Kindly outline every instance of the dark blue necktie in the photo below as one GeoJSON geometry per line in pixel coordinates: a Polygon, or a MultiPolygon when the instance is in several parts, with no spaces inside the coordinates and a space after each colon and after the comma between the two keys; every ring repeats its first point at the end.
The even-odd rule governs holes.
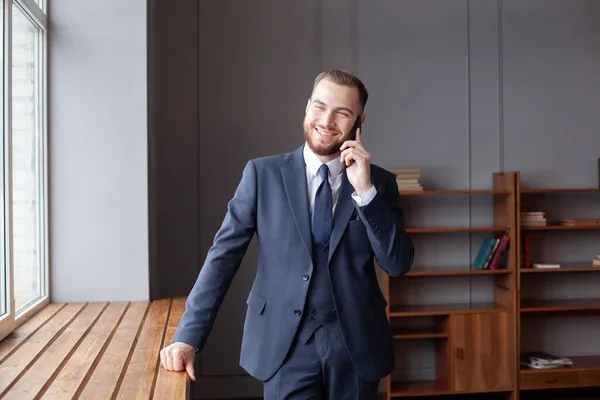
{"type": "Polygon", "coordinates": [[[332,227],[332,193],[328,178],[328,168],[326,164],[324,164],[320,167],[318,172],[322,179],[322,181],[316,192],[314,204],[312,230],[313,237],[315,244],[319,247],[323,247],[327,245],[330,238],[332,227]]]}

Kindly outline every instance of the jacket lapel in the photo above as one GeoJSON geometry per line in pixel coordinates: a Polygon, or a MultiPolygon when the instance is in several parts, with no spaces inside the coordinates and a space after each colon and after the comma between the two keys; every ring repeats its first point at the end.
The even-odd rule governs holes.
{"type": "Polygon", "coordinates": [[[342,181],[334,218],[329,250],[329,261],[340,241],[346,227],[355,208],[354,202],[351,197],[354,190],[347,177],[345,169],[342,173],[342,181]]]}
{"type": "Polygon", "coordinates": [[[281,171],[285,189],[294,220],[305,247],[312,260],[312,236],[310,227],[310,223],[306,174],[306,169],[303,157],[303,146],[292,153],[291,159],[289,165],[281,167],[281,171]]]}

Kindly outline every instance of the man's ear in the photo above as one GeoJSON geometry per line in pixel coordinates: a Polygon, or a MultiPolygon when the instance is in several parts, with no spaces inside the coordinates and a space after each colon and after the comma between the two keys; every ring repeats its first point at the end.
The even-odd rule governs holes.
{"type": "Polygon", "coordinates": [[[365,124],[364,123],[366,119],[366,114],[362,114],[361,117],[361,124],[365,124]]]}

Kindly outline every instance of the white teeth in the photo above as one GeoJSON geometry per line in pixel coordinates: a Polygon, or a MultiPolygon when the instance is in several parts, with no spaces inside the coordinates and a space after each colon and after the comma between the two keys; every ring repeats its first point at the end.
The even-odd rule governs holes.
{"type": "Polygon", "coordinates": [[[332,134],[330,134],[322,132],[315,128],[315,129],[320,135],[325,136],[332,136],[332,134]]]}

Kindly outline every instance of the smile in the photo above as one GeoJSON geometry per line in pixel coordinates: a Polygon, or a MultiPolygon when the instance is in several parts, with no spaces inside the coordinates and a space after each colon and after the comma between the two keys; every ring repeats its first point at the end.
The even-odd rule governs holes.
{"type": "Polygon", "coordinates": [[[321,136],[326,137],[331,137],[335,135],[335,133],[329,133],[321,131],[317,128],[315,126],[314,130],[321,136]]]}

